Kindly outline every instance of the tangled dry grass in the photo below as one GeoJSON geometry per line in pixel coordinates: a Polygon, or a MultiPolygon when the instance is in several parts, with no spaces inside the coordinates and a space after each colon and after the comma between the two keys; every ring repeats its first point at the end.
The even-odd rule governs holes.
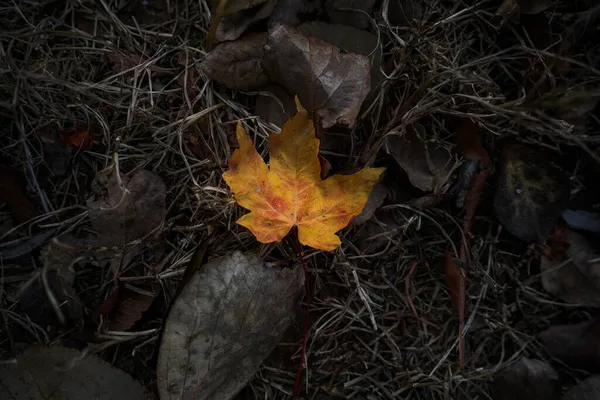
{"type": "MultiPolygon", "coordinates": [[[[200,74],[196,63],[206,55],[205,40],[210,22],[206,1],[49,1],[16,0],[0,5],[0,140],[3,163],[24,173],[43,214],[27,225],[11,228],[0,239],[5,249],[30,235],[33,224],[54,236],[87,229],[85,205],[93,176],[117,158],[120,169],[127,173],[144,168],[161,175],[168,187],[168,220],[144,252],[117,275],[128,285],[151,281],[163,287],[161,299],[131,333],[104,332],[92,347],[148,385],[153,385],[157,338],[170,300],[197,245],[207,243],[212,258],[237,249],[259,251],[266,260],[295,260],[295,251],[286,243],[262,246],[234,222],[241,215],[221,177],[233,145],[232,134],[236,120],[244,120],[255,134],[258,147],[266,154],[265,140],[276,128],[251,114],[256,93],[231,92],[207,80],[200,74]],[[101,146],[64,155],[52,152],[56,132],[77,125],[94,127],[101,146]],[[192,151],[191,138],[203,151],[192,151]]],[[[307,251],[313,304],[303,394],[305,398],[424,399],[490,399],[488,384],[495,372],[523,354],[548,359],[535,335],[552,322],[582,318],[584,313],[557,302],[542,291],[533,253],[504,234],[485,205],[478,213],[468,271],[465,369],[457,369],[457,319],[439,265],[446,248],[456,249],[461,237],[461,214],[446,207],[421,210],[408,205],[400,192],[397,203],[385,206],[372,222],[343,231],[342,247],[334,252],[307,251]]],[[[552,9],[553,40],[541,50],[518,24],[508,21],[498,35],[495,1],[436,0],[428,2],[404,24],[392,23],[388,14],[379,12],[373,19],[388,66],[387,78],[361,113],[359,125],[349,133],[353,150],[336,160],[342,167],[380,161],[382,138],[420,124],[428,140],[450,147],[455,143],[456,127],[447,121],[467,115],[481,123],[486,144],[492,150],[497,140],[511,137],[564,152],[582,151],[597,159],[592,147],[598,142],[598,121],[592,121],[581,136],[578,126],[546,110],[558,107],[566,89],[599,87],[598,50],[588,37],[599,19],[598,7],[585,11],[552,9]],[[552,88],[542,100],[529,98],[525,87],[532,82],[552,88]],[[569,64],[568,77],[550,72],[557,61],[569,64]],[[533,78],[523,77],[525,65],[541,70],[533,78]],[[570,49],[560,47],[572,37],[570,49]]],[[[4,359],[24,340],[11,334],[16,325],[26,329],[28,341],[51,343],[69,335],[34,324],[16,310],[16,288],[28,279],[36,265],[2,264],[2,347],[4,359]]],[[[244,398],[289,398],[299,358],[302,316],[298,323],[240,396],[244,398]]],[[[107,299],[114,270],[110,262],[85,260],[77,269],[77,291],[90,310],[107,299]]],[[[582,373],[565,368],[560,372],[577,379],[582,373]]],[[[382,1],[384,11],[392,0],[382,1]]]]}

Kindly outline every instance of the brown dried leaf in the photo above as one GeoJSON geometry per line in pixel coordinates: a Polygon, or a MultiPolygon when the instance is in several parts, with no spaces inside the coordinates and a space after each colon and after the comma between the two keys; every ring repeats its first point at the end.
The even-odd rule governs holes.
{"type": "Polygon", "coordinates": [[[546,330],[540,333],[539,337],[549,354],[566,363],[574,367],[581,368],[590,368],[600,366],[600,321],[596,319],[592,319],[577,324],[552,326],[546,330]]]}
{"type": "Polygon", "coordinates": [[[470,160],[477,160],[481,162],[483,166],[487,167],[491,166],[491,160],[487,151],[483,147],[478,124],[469,119],[464,119],[461,123],[458,133],[457,140],[457,151],[470,160]]]}
{"type": "Polygon", "coordinates": [[[387,136],[386,141],[386,149],[388,153],[392,155],[397,163],[407,174],[412,185],[421,190],[426,191],[432,191],[435,193],[443,192],[443,188],[451,174],[453,169],[452,155],[444,148],[435,145],[431,143],[426,143],[419,138],[415,129],[408,129],[404,136],[392,135],[387,136]]]}
{"type": "Polygon", "coordinates": [[[593,250],[585,237],[568,229],[567,236],[568,248],[566,252],[567,260],[551,260],[544,256],[541,261],[542,281],[545,290],[567,302],[595,307],[600,306],[600,261],[590,262],[590,260],[598,260],[600,255],[593,250]]]}
{"type": "Polygon", "coordinates": [[[209,53],[200,65],[200,69],[210,78],[231,89],[244,90],[253,90],[262,87],[268,83],[268,79],[263,69],[261,62],[263,55],[266,42],[266,33],[257,33],[244,36],[233,42],[222,43],[209,53]]]}
{"type": "Polygon", "coordinates": [[[117,399],[138,400],[144,400],[148,399],[145,389],[129,375],[96,356],[88,356],[82,359],[82,353],[76,350],[57,346],[48,348],[39,346],[32,346],[19,356],[16,363],[0,363],[0,398],[7,399],[25,399],[36,400],[59,399],[86,399],[109,400],[117,399]]]}
{"type": "Polygon", "coordinates": [[[493,384],[493,400],[528,400],[533,399],[556,400],[560,397],[560,383],[558,373],[548,364],[540,360],[534,360],[523,357],[502,370],[495,376],[493,384]]]}
{"type": "Polygon", "coordinates": [[[294,306],[303,286],[302,268],[280,269],[265,266],[258,256],[237,251],[231,254],[209,262],[196,272],[175,300],[167,319],[160,348],[157,369],[158,389],[161,399],[184,399],[194,398],[227,400],[235,396],[253,375],[264,359],[274,348],[294,318],[294,306]]]}
{"type": "Polygon", "coordinates": [[[223,17],[218,26],[215,33],[214,43],[218,44],[222,42],[235,40],[241,36],[250,26],[259,21],[269,17],[277,3],[277,0],[267,0],[264,4],[223,17]]]}
{"type": "Polygon", "coordinates": [[[104,188],[105,194],[95,199],[91,198],[87,201],[89,216],[92,226],[98,233],[98,240],[105,246],[116,246],[124,244],[130,241],[144,237],[160,225],[164,219],[166,212],[166,185],[158,175],[146,170],[138,170],[131,177],[121,176],[122,187],[120,186],[113,168],[97,174],[96,181],[99,186],[104,188]]]}
{"type": "Polygon", "coordinates": [[[92,318],[95,323],[99,323],[101,315],[103,320],[108,320],[107,329],[111,331],[126,331],[133,327],[140,319],[145,311],[151,306],[158,293],[150,292],[146,294],[124,287],[120,287],[111,293],[107,298],[94,312],[92,318]]]}
{"type": "Polygon", "coordinates": [[[293,28],[282,25],[277,25],[269,31],[263,65],[269,78],[286,88],[290,93],[298,95],[301,103],[311,113],[316,113],[323,128],[328,128],[337,124],[341,124],[353,127],[362,104],[370,89],[370,62],[365,56],[351,53],[344,54],[336,47],[319,39],[311,37],[293,28]]]}
{"type": "Polygon", "coordinates": [[[559,170],[549,163],[547,159],[535,151],[521,145],[512,145],[504,149],[494,200],[494,208],[497,218],[507,231],[525,241],[536,241],[543,243],[547,236],[554,228],[560,214],[565,207],[570,195],[570,183],[567,177],[559,170]]]}

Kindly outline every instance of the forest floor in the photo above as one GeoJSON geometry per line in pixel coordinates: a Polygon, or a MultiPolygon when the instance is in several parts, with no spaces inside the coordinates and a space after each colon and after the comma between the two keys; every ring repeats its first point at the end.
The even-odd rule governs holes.
{"type": "MultiPolygon", "coordinates": [[[[387,167],[365,217],[339,232],[341,244],[334,252],[304,248],[311,307],[305,333],[306,295],[298,305],[292,326],[237,397],[241,399],[286,399],[292,395],[304,333],[308,337],[300,398],[411,399],[478,399],[503,398],[494,382],[514,388],[514,398],[525,389],[498,379],[500,372],[527,360],[537,360],[554,369],[558,395],[595,371],[600,355],[595,337],[567,348],[589,330],[598,332],[594,306],[600,306],[591,259],[596,259],[600,193],[595,188],[600,171],[600,94],[599,7],[588,2],[441,0],[403,0],[365,1],[367,12],[331,13],[331,1],[301,1],[296,23],[347,24],[377,40],[367,55],[378,65],[371,75],[371,86],[353,125],[318,128],[322,154],[334,173],[352,172],[366,166],[387,167]],[[550,289],[542,267],[559,259],[562,266],[577,260],[570,231],[589,240],[581,277],[563,278],[565,287],[550,289]],[[584,224],[563,217],[566,209],[584,215],[584,224]],[[415,137],[410,151],[395,139],[415,137]],[[464,343],[458,341],[460,324],[464,343]]],[[[269,153],[266,138],[280,129],[287,116],[272,96],[289,105],[290,94],[274,85],[235,91],[226,81],[240,79],[222,58],[224,82],[208,77],[202,63],[209,52],[207,41],[212,19],[209,5],[203,0],[44,0],[16,0],[0,4],[0,312],[0,360],[11,360],[30,344],[59,344],[97,354],[156,393],[156,367],[162,327],[189,263],[199,246],[208,260],[238,251],[257,253],[267,262],[285,266],[297,262],[293,240],[263,244],[235,221],[247,211],[237,205],[222,175],[237,144],[234,127],[241,119],[262,155],[269,153]],[[102,194],[102,171],[117,169],[129,182],[136,172],[151,171],[164,183],[142,182],[134,196],[164,188],[163,210],[144,208],[143,215],[114,214],[97,216],[93,198],[102,194]],[[70,254],[67,259],[52,252],[53,247],[70,254]],[[122,234],[132,223],[137,234],[122,234]]],[[[266,32],[272,24],[268,13],[244,31],[266,32]]],[[[284,9],[295,1],[279,0],[284,9]]],[[[530,372],[522,381],[535,381],[530,372]]]]}

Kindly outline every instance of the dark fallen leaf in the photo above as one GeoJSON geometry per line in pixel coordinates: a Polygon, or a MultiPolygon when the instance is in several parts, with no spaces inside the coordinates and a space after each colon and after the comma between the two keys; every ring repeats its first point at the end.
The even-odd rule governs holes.
{"type": "Polygon", "coordinates": [[[449,151],[432,143],[427,143],[420,139],[415,128],[409,128],[404,136],[392,135],[387,136],[386,141],[386,150],[407,174],[412,185],[421,190],[426,191],[432,191],[437,194],[445,191],[444,187],[452,172],[454,163],[451,155],[449,151]]]}
{"type": "Polygon", "coordinates": [[[319,161],[321,169],[321,179],[325,179],[331,171],[332,167],[328,160],[324,157],[320,155],[319,156],[319,161]]]}
{"type": "Polygon", "coordinates": [[[421,19],[423,14],[423,4],[418,0],[389,0],[389,5],[386,11],[388,20],[391,25],[400,26],[408,26],[412,25],[413,21],[421,19]]]}
{"type": "Polygon", "coordinates": [[[513,145],[504,149],[494,200],[494,209],[499,222],[512,234],[525,241],[537,241],[542,243],[553,229],[561,212],[566,206],[570,193],[570,183],[567,177],[538,153],[521,145],[513,145]]]}
{"type": "Polygon", "coordinates": [[[297,266],[293,269],[278,269],[266,266],[258,256],[237,251],[231,254],[209,262],[196,272],[175,300],[168,315],[160,347],[157,368],[157,384],[161,399],[201,398],[226,400],[233,398],[252,376],[265,358],[275,347],[295,316],[294,307],[303,287],[302,269],[297,266]]]}
{"type": "Polygon", "coordinates": [[[108,58],[113,64],[113,70],[118,73],[123,73],[132,70],[136,68],[147,69],[151,71],[155,77],[166,76],[174,75],[174,71],[153,65],[153,64],[148,63],[148,60],[144,60],[141,56],[133,54],[125,54],[114,51],[106,54],[108,58]]]}
{"type": "Polygon", "coordinates": [[[216,15],[227,16],[238,12],[244,10],[251,8],[255,6],[263,3],[268,0],[209,0],[210,7],[212,12],[216,15]]]}
{"type": "Polygon", "coordinates": [[[571,229],[583,230],[595,233],[600,233],[600,213],[586,211],[584,210],[566,210],[561,213],[563,219],[571,229]]]}
{"type": "Polygon", "coordinates": [[[600,366],[600,321],[594,318],[577,324],[552,326],[539,334],[539,338],[550,355],[576,368],[592,368],[600,366]]]}
{"type": "Polygon", "coordinates": [[[332,22],[336,24],[342,24],[355,27],[359,29],[366,29],[370,27],[371,22],[369,16],[372,15],[373,9],[375,5],[375,0],[325,0],[324,8],[332,22]]]}
{"type": "Polygon", "coordinates": [[[459,319],[459,328],[458,332],[459,344],[459,368],[463,369],[464,361],[464,355],[463,334],[465,305],[465,278],[460,267],[456,262],[454,255],[446,249],[444,265],[444,271],[445,279],[448,285],[453,303],[459,319]]]}
{"type": "Polygon", "coordinates": [[[565,92],[557,97],[555,95],[549,94],[551,100],[543,101],[544,108],[550,108],[555,110],[557,116],[568,121],[574,122],[595,109],[600,101],[600,90],[593,88],[575,88],[565,92]]]}
{"type": "Polygon", "coordinates": [[[375,184],[361,213],[355,217],[351,221],[352,225],[360,225],[371,219],[376,211],[382,206],[388,194],[389,187],[383,182],[384,175],[382,175],[377,183],[375,184]]]}
{"type": "Polygon", "coordinates": [[[542,281],[545,290],[567,302],[577,304],[596,307],[600,306],[600,261],[591,262],[591,260],[600,260],[600,254],[594,251],[585,237],[573,231],[568,230],[567,235],[568,248],[566,252],[567,260],[551,260],[543,256],[541,261],[542,281]]]}
{"type": "Polygon", "coordinates": [[[0,246],[0,259],[3,261],[13,260],[28,254],[42,246],[51,238],[55,235],[57,230],[53,229],[54,230],[45,231],[28,236],[17,242],[13,242],[0,246]]]}
{"type": "Polygon", "coordinates": [[[317,10],[317,1],[313,0],[278,0],[277,4],[271,15],[269,22],[269,29],[279,24],[291,26],[298,26],[301,22],[301,16],[317,10]]]}
{"type": "Polygon", "coordinates": [[[561,400],[596,400],[600,399],[600,375],[596,375],[588,378],[580,382],[570,389],[562,396],[561,400]]]}
{"type": "Polygon", "coordinates": [[[479,166],[479,161],[475,160],[468,160],[462,163],[460,167],[458,177],[455,185],[456,195],[456,206],[459,208],[463,208],[465,204],[466,196],[476,173],[477,173],[479,166]]]}
{"type": "Polygon", "coordinates": [[[7,204],[10,210],[15,223],[20,224],[24,223],[34,218],[38,215],[37,209],[33,202],[29,198],[26,193],[24,185],[20,178],[13,172],[3,167],[0,167],[0,202],[3,202],[7,204]]]}
{"type": "Polygon", "coordinates": [[[354,53],[363,55],[369,58],[371,67],[371,90],[374,90],[384,80],[384,76],[381,70],[381,63],[382,53],[377,36],[364,30],[360,30],[350,26],[338,24],[330,24],[319,21],[313,21],[300,24],[297,29],[309,36],[320,39],[348,53],[354,53]]]}
{"type": "Polygon", "coordinates": [[[282,25],[277,25],[269,31],[263,65],[269,78],[286,88],[292,94],[297,95],[305,108],[319,117],[321,128],[327,128],[339,124],[353,127],[363,102],[370,90],[370,61],[365,56],[352,53],[341,53],[340,49],[316,38],[311,37],[293,28],[282,25]]]}
{"type": "Polygon", "coordinates": [[[502,17],[506,20],[513,16],[521,14],[538,14],[543,12],[551,6],[556,1],[552,0],[503,0],[502,4],[500,5],[495,14],[497,16],[502,17]]]}
{"type": "Polygon", "coordinates": [[[292,95],[291,95],[282,87],[278,85],[269,85],[262,90],[257,97],[254,110],[254,114],[262,118],[264,121],[272,123],[281,128],[296,112],[296,106],[292,95]]]}
{"type": "Polygon", "coordinates": [[[108,400],[118,399],[139,400],[146,400],[148,395],[143,387],[129,375],[96,356],[88,356],[82,359],[82,354],[77,350],[61,347],[43,347],[33,346],[26,349],[24,353],[18,356],[15,363],[0,363],[0,398],[7,399],[22,399],[35,400],[58,399],[85,399],[108,400]]]}
{"type": "Polygon", "coordinates": [[[262,33],[246,35],[233,42],[226,42],[219,45],[207,55],[200,65],[200,69],[210,78],[231,89],[244,90],[252,90],[260,88],[268,83],[268,79],[263,69],[261,62],[263,57],[266,40],[266,34],[262,33]]]}
{"type": "Polygon", "coordinates": [[[268,0],[263,3],[255,7],[243,10],[233,14],[223,17],[218,26],[215,33],[214,43],[218,44],[222,42],[235,40],[241,36],[250,26],[259,21],[269,17],[277,3],[277,0],[268,0]]]}
{"type": "Polygon", "coordinates": [[[469,160],[477,160],[481,162],[484,167],[491,167],[491,160],[487,151],[483,147],[478,124],[469,119],[464,119],[460,125],[457,137],[457,151],[469,160]]]}
{"type": "Polygon", "coordinates": [[[145,311],[150,307],[157,295],[157,293],[151,291],[146,293],[128,288],[124,287],[119,287],[110,294],[107,298],[94,312],[92,316],[93,323],[107,322],[103,325],[110,331],[126,331],[133,327],[140,319],[145,311]]]}
{"type": "Polygon", "coordinates": [[[534,399],[545,400],[556,400],[560,398],[560,382],[558,373],[548,364],[540,360],[534,360],[523,357],[518,360],[496,374],[492,385],[493,389],[492,393],[494,400],[530,400],[534,399]]]}
{"type": "Polygon", "coordinates": [[[106,193],[87,200],[87,205],[89,216],[92,226],[98,233],[98,241],[105,246],[118,246],[147,235],[160,225],[163,221],[166,213],[166,185],[158,175],[146,170],[138,170],[130,177],[122,175],[121,179],[122,187],[116,177],[116,173],[114,167],[97,173],[95,181],[106,193]]]}
{"type": "Polygon", "coordinates": [[[94,140],[93,128],[89,127],[74,126],[74,127],[59,132],[59,135],[63,143],[67,144],[74,147],[78,149],[87,150],[91,148],[94,140]]]}

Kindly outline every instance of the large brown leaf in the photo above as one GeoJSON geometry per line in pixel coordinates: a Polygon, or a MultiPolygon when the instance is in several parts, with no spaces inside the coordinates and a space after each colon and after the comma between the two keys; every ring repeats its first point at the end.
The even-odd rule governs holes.
{"type": "Polygon", "coordinates": [[[540,360],[530,359],[523,357],[517,361],[502,370],[494,377],[492,394],[494,400],[527,400],[534,399],[555,400],[559,398],[560,394],[560,383],[558,373],[548,364],[540,360]]]}
{"type": "Polygon", "coordinates": [[[339,48],[285,25],[276,25],[269,32],[263,65],[269,78],[283,86],[291,93],[297,95],[305,108],[319,117],[321,126],[326,128],[339,124],[353,127],[363,102],[370,90],[370,62],[366,56],[350,53],[341,53],[339,48]]]}
{"type": "Polygon", "coordinates": [[[82,357],[81,352],[76,350],[57,346],[48,348],[35,346],[27,349],[23,354],[18,356],[15,364],[7,363],[0,364],[0,399],[56,400],[81,400],[85,399],[104,400],[124,399],[129,400],[142,400],[151,399],[141,385],[130,376],[122,371],[115,368],[105,361],[95,356],[82,357]]]}
{"type": "Polygon", "coordinates": [[[200,69],[210,78],[232,89],[243,90],[252,90],[257,89],[267,84],[268,79],[263,70],[261,63],[263,56],[266,36],[263,32],[259,34],[252,34],[244,36],[235,41],[223,43],[218,46],[206,56],[200,65],[200,69]]]}
{"type": "Polygon", "coordinates": [[[294,306],[303,287],[302,270],[298,268],[282,270],[266,266],[258,256],[237,251],[231,254],[212,261],[201,267],[190,279],[174,302],[167,319],[160,348],[157,369],[158,388],[161,399],[229,399],[236,395],[252,376],[264,359],[278,343],[294,317],[294,306]]]}
{"type": "Polygon", "coordinates": [[[555,325],[540,333],[539,337],[549,354],[566,363],[574,367],[583,368],[595,368],[600,366],[600,321],[596,319],[591,320],[569,325],[555,325]]]}

